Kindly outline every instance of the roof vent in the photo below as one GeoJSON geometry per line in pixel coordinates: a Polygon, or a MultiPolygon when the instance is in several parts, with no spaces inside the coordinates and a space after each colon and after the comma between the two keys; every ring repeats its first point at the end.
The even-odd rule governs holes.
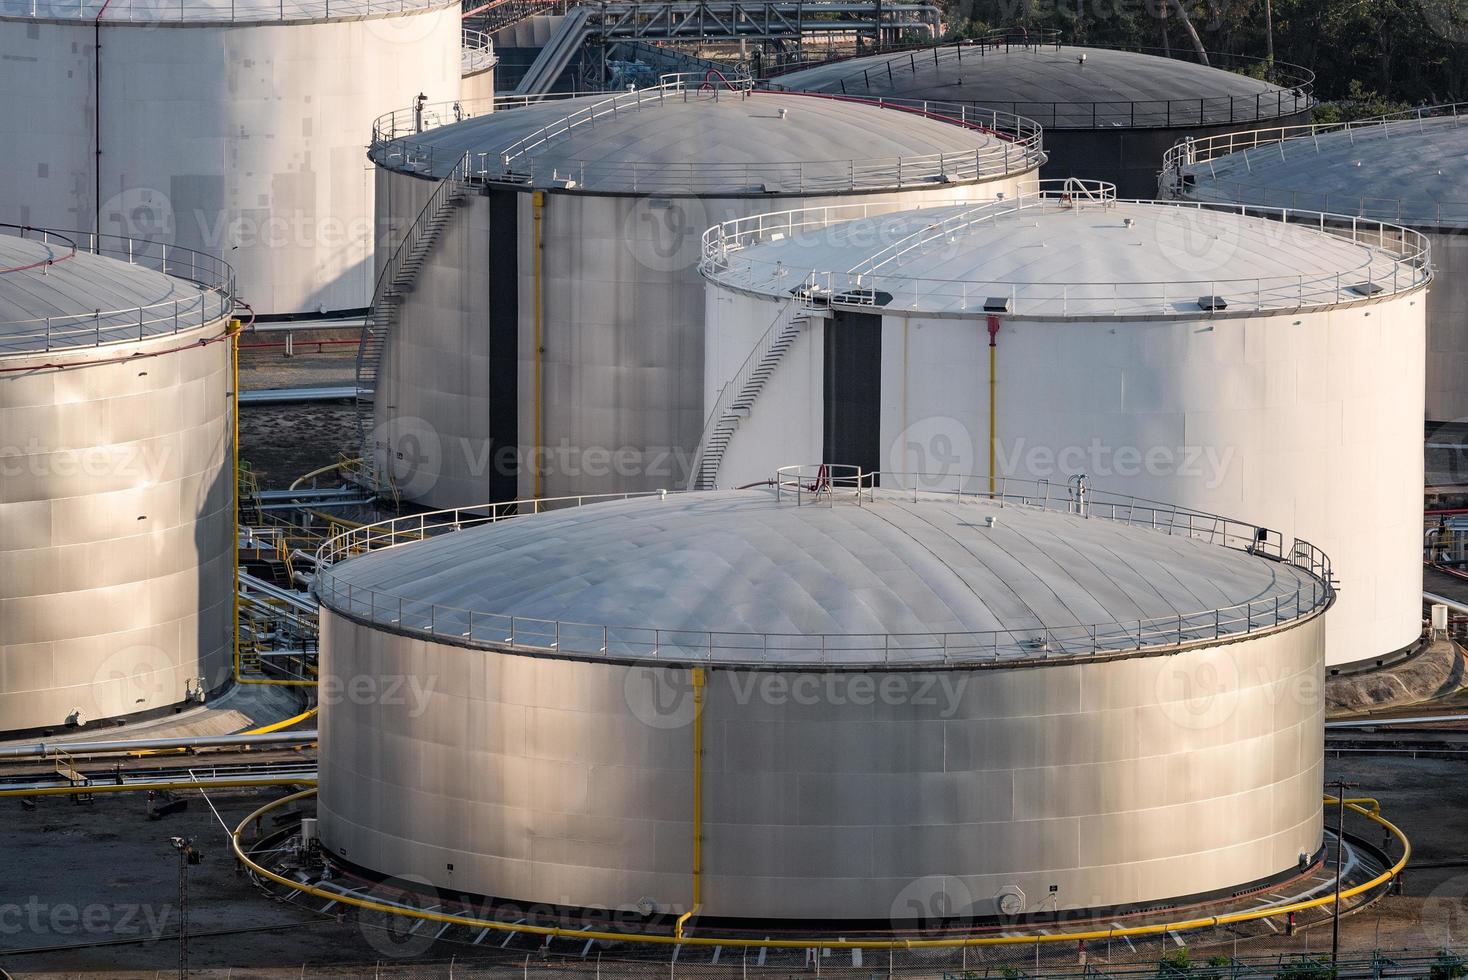
{"type": "Polygon", "coordinates": [[[1359,282],[1348,287],[1349,290],[1361,296],[1373,296],[1382,292],[1383,288],[1380,284],[1373,282],[1359,282]]]}
{"type": "Polygon", "coordinates": [[[788,112],[788,107],[778,107],[778,118],[783,119],[787,118],[788,112]]]}
{"type": "Polygon", "coordinates": [[[1087,55],[1084,51],[1078,55],[1078,64],[1083,66],[1087,60],[1087,55]]]}
{"type": "Polygon", "coordinates": [[[885,291],[862,287],[837,294],[831,302],[839,304],[883,307],[889,304],[893,298],[892,294],[885,291]]]}
{"type": "Polygon", "coordinates": [[[997,518],[993,516],[986,516],[985,521],[985,528],[994,528],[997,524],[997,518]]]}
{"type": "Polygon", "coordinates": [[[1130,229],[1135,227],[1135,218],[1128,217],[1124,219],[1124,228],[1130,229]]]}
{"type": "Polygon", "coordinates": [[[1228,304],[1224,297],[1217,295],[1206,295],[1199,297],[1198,302],[1200,309],[1207,311],[1217,311],[1226,309],[1228,304]]]}
{"type": "Polygon", "coordinates": [[[1010,311],[1010,298],[1005,296],[998,297],[989,297],[985,299],[983,306],[984,312],[991,313],[1006,313],[1010,311]]]}

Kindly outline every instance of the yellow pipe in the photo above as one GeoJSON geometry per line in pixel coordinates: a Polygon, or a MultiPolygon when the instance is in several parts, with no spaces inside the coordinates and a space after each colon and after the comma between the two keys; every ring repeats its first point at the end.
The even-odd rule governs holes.
{"type": "Polygon", "coordinates": [[[706,676],[704,667],[693,667],[691,672],[694,702],[693,737],[693,806],[692,827],[693,847],[692,870],[692,907],[677,919],[675,925],[675,937],[683,938],[685,924],[701,909],[702,835],[702,790],[703,716],[706,676]]]}
{"type": "Polygon", "coordinates": [[[243,733],[249,735],[273,733],[291,727],[317,715],[318,707],[312,707],[306,711],[293,717],[261,727],[249,730],[243,733]]]}
{"type": "Polygon", "coordinates": [[[355,463],[363,463],[362,456],[348,459],[341,459],[334,463],[323,466],[302,475],[292,482],[288,489],[295,490],[305,481],[321,475],[342,469],[355,463]]]}
{"type": "MultiPolygon", "coordinates": [[[[1214,927],[1274,917],[1335,902],[1334,895],[1265,909],[1166,923],[1074,933],[1049,933],[933,939],[851,940],[836,938],[770,939],[744,939],[717,937],[681,937],[677,935],[637,935],[609,932],[592,932],[569,928],[510,924],[499,921],[405,908],[311,886],[283,877],[254,862],[243,850],[239,839],[248,825],[272,810],[315,794],[317,790],[307,789],[266,804],[245,818],[231,834],[231,846],[236,856],[253,874],[302,893],[365,909],[434,922],[494,931],[581,940],[666,945],[681,944],[706,947],[761,948],[910,949],[1029,945],[1044,943],[1094,941],[1214,927]]],[[[1382,826],[1403,843],[1404,855],[1389,869],[1371,880],[1340,893],[1342,900],[1367,892],[1399,875],[1411,855],[1410,843],[1401,830],[1380,815],[1380,804],[1372,798],[1346,799],[1346,806],[1382,826]]],[[[1325,803],[1338,803],[1337,798],[1325,797],[1325,803]]]]}
{"type": "Polygon", "coordinates": [[[228,780],[162,783],[106,784],[73,785],[32,789],[0,789],[0,797],[21,797],[132,792],[156,790],[203,789],[307,785],[315,787],[317,780],[309,778],[260,777],[228,780]]]}
{"type": "Polygon", "coordinates": [[[543,249],[542,224],[545,195],[543,191],[537,190],[532,193],[534,247],[533,251],[534,361],[533,387],[534,391],[534,452],[532,463],[534,476],[533,497],[538,498],[542,496],[542,315],[542,253],[543,249]]]}
{"type": "MultiPolygon", "coordinates": [[[[239,733],[244,735],[269,734],[295,725],[317,715],[318,708],[314,707],[296,716],[261,727],[239,733]]],[[[189,753],[189,749],[181,747],[179,748],[143,750],[128,753],[129,757],[138,758],[160,755],[172,755],[189,753]]]]}
{"type": "Polygon", "coordinates": [[[988,474],[989,492],[992,497],[996,490],[997,422],[996,414],[997,398],[997,334],[999,327],[999,317],[991,315],[988,319],[989,343],[989,435],[988,474]]]}
{"type": "Polygon", "coordinates": [[[233,678],[235,683],[243,685],[282,686],[315,686],[317,682],[313,680],[246,678],[241,674],[240,583],[240,557],[239,540],[241,527],[239,517],[239,490],[240,468],[239,427],[240,406],[239,393],[239,342],[242,325],[238,319],[232,319],[229,328],[233,410],[233,543],[233,678]]]}

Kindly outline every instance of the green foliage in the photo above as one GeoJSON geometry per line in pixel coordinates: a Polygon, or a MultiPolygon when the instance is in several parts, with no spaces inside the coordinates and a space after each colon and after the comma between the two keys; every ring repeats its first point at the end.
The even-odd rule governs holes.
{"type": "MultiPolygon", "coordinates": [[[[1359,118],[1351,103],[1376,100],[1391,107],[1468,100],[1468,0],[1272,0],[1275,61],[1312,69],[1316,74],[1316,97],[1341,105],[1326,108],[1326,114],[1341,112],[1340,118],[1359,118]]],[[[1172,6],[1165,0],[1130,3],[1071,0],[948,0],[947,18],[954,38],[978,36],[988,30],[1016,25],[1060,30],[1068,41],[1157,49],[1166,44],[1174,56],[1191,57],[1191,45],[1175,13],[1162,20],[1157,13],[1172,6]]],[[[1210,54],[1264,57],[1266,52],[1265,0],[1179,0],[1210,54]]],[[[1260,64],[1245,71],[1258,78],[1268,67],[1260,64]]]]}
{"type": "Polygon", "coordinates": [[[1367,90],[1358,79],[1353,79],[1349,85],[1346,98],[1330,102],[1322,102],[1315,110],[1312,121],[1319,123],[1335,123],[1376,117],[1405,111],[1411,107],[1407,103],[1388,100],[1382,97],[1375,90],[1367,90]]]}
{"type": "Polygon", "coordinates": [[[1335,971],[1329,961],[1309,956],[1301,956],[1282,963],[1275,975],[1276,980],[1335,980],[1335,971]]]}
{"type": "Polygon", "coordinates": [[[1181,947],[1162,956],[1158,963],[1157,977],[1161,980],[1168,978],[1188,976],[1192,968],[1192,964],[1186,947],[1181,947]]]}

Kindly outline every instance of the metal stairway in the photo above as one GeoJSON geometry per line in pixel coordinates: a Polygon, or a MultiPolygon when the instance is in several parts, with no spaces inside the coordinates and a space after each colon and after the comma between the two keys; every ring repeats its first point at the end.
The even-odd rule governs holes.
{"type": "Polygon", "coordinates": [[[813,303],[807,295],[799,300],[801,304],[795,316],[785,320],[788,303],[751,352],[737,374],[723,389],[706,425],[695,456],[689,483],[689,490],[714,490],[724,454],[742,419],[748,417],[754,403],[786,353],[810,321],[825,316],[824,309],[813,303]]]}
{"type": "Polygon", "coordinates": [[[466,155],[434,189],[425,205],[388,260],[378,278],[369,310],[364,323],[356,364],[356,411],[364,465],[379,486],[384,483],[382,475],[374,472],[374,448],[369,441],[373,429],[375,398],[383,353],[399,323],[402,302],[415,288],[423,266],[458,208],[467,201],[472,187],[467,178],[469,160],[466,155]]]}

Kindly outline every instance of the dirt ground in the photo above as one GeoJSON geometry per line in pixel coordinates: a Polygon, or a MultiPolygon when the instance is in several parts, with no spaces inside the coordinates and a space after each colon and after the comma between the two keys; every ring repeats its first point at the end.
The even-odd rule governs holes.
{"type": "MultiPolygon", "coordinates": [[[[304,473],[335,461],[342,451],[358,455],[359,439],[355,409],[351,401],[292,403],[242,406],[240,425],[241,456],[256,472],[262,489],[283,489],[304,473]]],[[[355,352],[352,347],[327,348],[325,353],[302,353],[288,359],[277,350],[243,352],[241,359],[241,389],[247,391],[274,388],[350,386],[355,382],[355,352]]]]}

